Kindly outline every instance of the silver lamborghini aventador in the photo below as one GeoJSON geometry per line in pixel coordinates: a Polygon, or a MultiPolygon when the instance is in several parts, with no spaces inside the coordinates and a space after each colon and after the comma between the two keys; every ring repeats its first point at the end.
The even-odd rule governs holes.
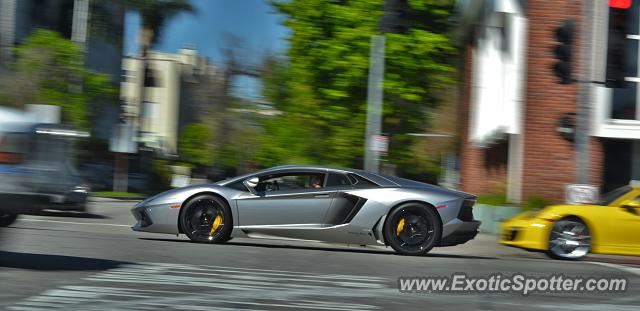
{"type": "Polygon", "coordinates": [[[291,165],[275,167],[211,184],[195,185],[175,189],[156,195],[138,204],[131,210],[137,222],[131,229],[139,231],[174,234],[185,233],[192,241],[207,243],[222,243],[233,237],[282,238],[362,245],[390,245],[397,253],[409,255],[423,255],[436,246],[451,246],[467,242],[476,236],[480,222],[474,220],[472,211],[476,196],[410,180],[351,169],[344,169],[320,166],[307,166],[291,165]]]}

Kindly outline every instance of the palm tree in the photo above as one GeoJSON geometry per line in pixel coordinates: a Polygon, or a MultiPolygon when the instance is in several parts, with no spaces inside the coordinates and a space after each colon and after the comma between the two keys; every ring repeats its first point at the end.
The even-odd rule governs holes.
{"type": "Polygon", "coordinates": [[[137,11],[140,14],[142,27],[139,36],[141,57],[146,57],[148,50],[157,42],[160,37],[162,29],[168,20],[181,13],[190,13],[196,11],[190,0],[121,0],[126,8],[137,11]]]}
{"type": "MultiPolygon", "coordinates": [[[[140,84],[140,88],[137,101],[138,107],[138,139],[140,139],[142,133],[144,101],[145,97],[146,63],[147,54],[151,47],[158,42],[163,28],[170,19],[181,13],[187,13],[194,12],[195,9],[190,0],[119,0],[126,9],[137,11],[141,19],[141,28],[138,36],[139,40],[139,51],[141,59],[140,73],[143,78],[140,84]]],[[[126,181],[123,181],[124,184],[122,188],[127,188],[126,181]]],[[[128,169],[122,168],[126,171],[128,169]]]]}
{"type": "Polygon", "coordinates": [[[157,43],[161,35],[161,30],[170,19],[181,13],[194,12],[195,10],[190,0],[121,0],[126,8],[137,11],[141,19],[141,26],[139,36],[139,49],[141,60],[140,73],[144,74],[140,88],[138,102],[139,111],[138,120],[138,138],[141,138],[142,128],[142,122],[145,96],[146,66],[146,60],[148,52],[153,45],[157,43]]]}

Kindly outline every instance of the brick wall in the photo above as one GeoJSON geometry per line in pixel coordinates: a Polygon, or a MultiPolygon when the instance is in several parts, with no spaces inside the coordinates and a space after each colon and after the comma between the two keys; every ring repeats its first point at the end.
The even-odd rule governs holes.
{"type": "MultiPolygon", "coordinates": [[[[575,150],[573,144],[565,140],[556,132],[556,120],[564,113],[577,111],[579,85],[575,84],[565,85],[560,84],[551,69],[554,63],[555,30],[566,18],[573,18],[577,20],[576,29],[580,29],[581,0],[558,1],[532,0],[527,2],[526,12],[529,22],[526,56],[527,65],[525,79],[523,131],[524,137],[524,156],[522,180],[522,196],[523,200],[533,196],[540,196],[558,202],[564,201],[564,186],[574,182],[576,165],[575,150]]],[[[478,194],[485,194],[497,191],[506,181],[507,169],[506,164],[487,167],[487,157],[495,157],[495,151],[474,147],[469,144],[469,125],[472,77],[472,45],[467,45],[464,51],[464,60],[461,67],[462,77],[460,104],[460,134],[461,190],[478,194]]],[[[590,183],[601,185],[603,160],[602,144],[598,138],[591,138],[590,183]]],[[[574,59],[577,66],[580,57],[579,48],[580,39],[575,37],[574,59]]],[[[576,75],[580,70],[575,66],[573,70],[576,75]]]]}
{"type": "MultiPolygon", "coordinates": [[[[564,113],[577,111],[578,84],[560,85],[550,69],[555,62],[553,49],[556,44],[554,32],[564,19],[573,18],[578,21],[576,30],[580,28],[581,1],[552,1],[536,0],[528,1],[527,14],[529,22],[524,118],[524,140],[523,199],[533,196],[540,196],[557,201],[562,201],[564,186],[575,181],[575,148],[571,143],[565,140],[555,131],[557,119],[564,113]]],[[[592,138],[591,183],[600,184],[602,160],[601,144],[592,138]]],[[[579,72],[577,66],[580,55],[580,38],[575,37],[574,74],[579,72]]]]}

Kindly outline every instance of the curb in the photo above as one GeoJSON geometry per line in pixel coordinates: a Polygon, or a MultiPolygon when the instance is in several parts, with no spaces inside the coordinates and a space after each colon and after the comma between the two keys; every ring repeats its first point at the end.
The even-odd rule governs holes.
{"type": "Polygon", "coordinates": [[[147,198],[148,197],[110,197],[94,196],[90,196],[89,200],[91,201],[98,202],[114,202],[133,201],[141,201],[147,198]]]}

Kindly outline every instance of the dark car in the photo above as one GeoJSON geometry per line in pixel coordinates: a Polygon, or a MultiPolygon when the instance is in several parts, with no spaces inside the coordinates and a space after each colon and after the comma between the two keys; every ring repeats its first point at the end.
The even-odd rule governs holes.
{"type": "Polygon", "coordinates": [[[7,226],[15,220],[18,214],[38,212],[43,209],[74,210],[85,211],[88,194],[90,189],[75,169],[74,156],[75,152],[74,141],[77,137],[84,137],[89,135],[60,125],[20,122],[11,124],[4,124],[0,130],[0,226],[7,226]]]}

